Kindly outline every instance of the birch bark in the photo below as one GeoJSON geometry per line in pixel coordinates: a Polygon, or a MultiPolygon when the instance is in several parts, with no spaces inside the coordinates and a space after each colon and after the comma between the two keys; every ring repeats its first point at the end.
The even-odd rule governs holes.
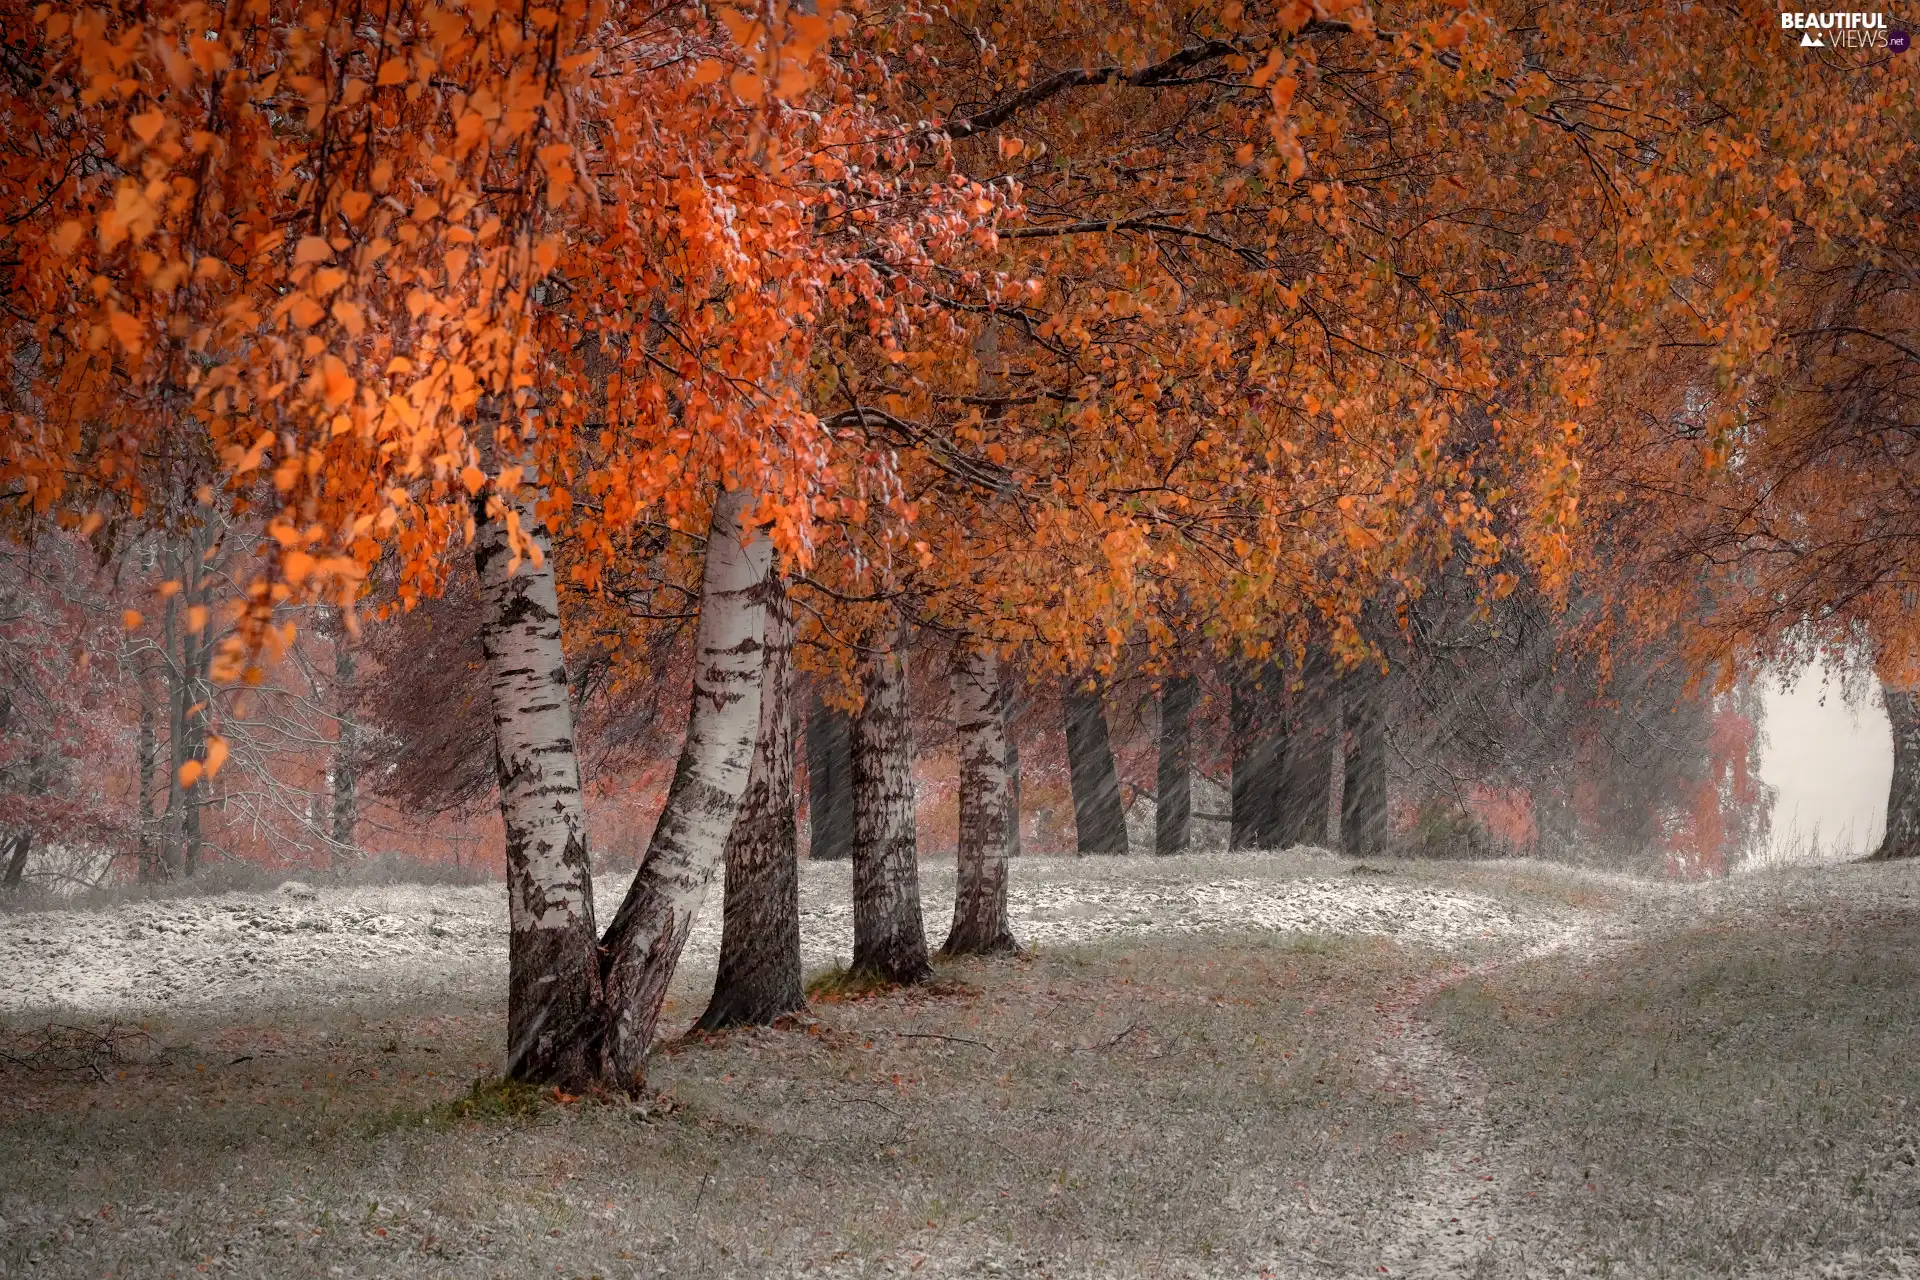
{"type": "Polygon", "coordinates": [[[735,490],[716,499],[707,541],[696,636],[693,699],[686,738],[664,809],[632,886],[602,940],[605,1016],[595,1038],[600,1070],[607,1080],[634,1093],[643,1087],[645,1058],[655,1033],[665,996],[692,923],[721,858],[748,783],[760,719],[765,617],[763,593],[773,556],[770,540],[757,529],[743,537],[742,519],[749,504],[748,494],[735,490]]]}
{"type": "Polygon", "coordinates": [[[713,994],[697,1026],[708,1030],[740,1025],[763,1025],[805,1007],[799,939],[797,845],[795,810],[795,748],[791,699],[793,629],[785,579],[777,566],[771,564],[761,592],[765,615],[764,666],[759,724],[747,789],[726,844],[722,938],[713,994]]]}
{"type": "Polygon", "coordinates": [[[485,499],[476,505],[475,559],[481,604],[481,637],[491,698],[498,796],[505,830],[509,936],[508,1047],[505,1073],[513,1078],[578,1088],[591,1081],[595,1073],[579,1038],[600,1003],[600,980],[586,832],[556,586],[546,532],[523,501],[505,500],[541,555],[515,563],[505,519],[487,518],[485,499]]]}
{"type": "Polygon", "coordinates": [[[1001,953],[1018,949],[1009,925],[1007,907],[1010,844],[1005,699],[998,658],[991,646],[963,640],[956,648],[951,684],[954,720],[959,740],[960,783],[956,894],[952,924],[942,951],[950,955],[1001,953]]]}
{"type": "Polygon", "coordinates": [[[872,639],[861,657],[862,707],[853,720],[854,847],[853,888],[855,937],[851,970],[908,985],[931,977],[919,889],[911,743],[904,662],[906,630],[904,620],[872,639]]]}

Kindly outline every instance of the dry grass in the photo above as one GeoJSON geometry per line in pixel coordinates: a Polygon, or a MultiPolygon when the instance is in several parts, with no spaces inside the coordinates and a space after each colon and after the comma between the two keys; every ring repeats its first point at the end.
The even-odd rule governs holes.
{"type": "MultiPolygon", "coordinates": [[[[279,1012],[245,1023],[173,1017],[144,1025],[154,1049],[94,1073],[51,1061],[2,1068],[7,1110],[0,1122],[0,1275],[726,1276],[743,1274],[1180,1275],[1368,1272],[1379,1204],[1423,1141],[1412,1103],[1379,1093],[1371,1002],[1440,963],[1386,942],[1268,936],[1142,939],[941,968],[945,994],[889,991],[822,1005],[793,1027],[680,1040],[655,1057],[650,1106],[555,1099],[474,1079],[492,1060],[501,1013],[485,1005],[279,1012]]],[[[14,1023],[8,1042],[30,1049],[33,1028],[14,1023]]]]}
{"type": "Polygon", "coordinates": [[[1748,909],[1581,964],[1560,956],[1508,969],[1442,993],[1432,1005],[1455,1047],[1481,1063],[1490,1078],[1489,1108],[1515,1170],[1507,1193],[1526,1207],[1504,1258],[1512,1274],[1892,1276],[1920,1273],[1920,904],[1853,906],[1827,899],[1814,908],[1748,909]]]}

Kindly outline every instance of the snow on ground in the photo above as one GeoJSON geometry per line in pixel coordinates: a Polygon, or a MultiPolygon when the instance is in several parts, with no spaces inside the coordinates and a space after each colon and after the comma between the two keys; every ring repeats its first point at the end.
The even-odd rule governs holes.
{"type": "MultiPolygon", "coordinates": [[[[134,1015],[157,1008],[208,1009],[415,996],[498,984],[505,962],[505,905],[500,885],[339,887],[288,882],[273,892],[136,901],[102,909],[64,909],[0,915],[0,1014],[44,1016],[65,1012],[134,1015]]],[[[1016,862],[1009,904],[1015,933],[1023,944],[1047,947],[1147,933],[1267,929],[1337,935],[1381,935],[1447,949],[1498,938],[1527,950],[1552,949],[1591,929],[1586,919],[1393,875],[1355,875],[1345,860],[1303,849],[1284,854],[1106,858],[1023,858],[1016,862]]],[[[850,867],[844,863],[802,864],[802,948],[808,970],[843,962],[851,949],[850,867]]],[[[931,858],[921,870],[929,944],[940,945],[953,909],[953,863],[931,858]]],[[[692,933],[684,968],[690,975],[710,975],[720,942],[720,891],[717,879],[692,933]]],[[[595,899],[604,921],[625,891],[625,877],[603,879],[595,899]]]]}

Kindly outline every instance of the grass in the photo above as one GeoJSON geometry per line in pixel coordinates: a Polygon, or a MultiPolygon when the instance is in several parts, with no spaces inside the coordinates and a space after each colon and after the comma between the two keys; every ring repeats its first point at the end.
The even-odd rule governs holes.
{"type": "Polygon", "coordinates": [[[1581,965],[1559,957],[1512,968],[1440,993],[1431,1006],[1455,1047],[1483,1065],[1491,1079],[1489,1113],[1512,1149],[1518,1184],[1511,1188],[1535,1226],[1552,1225],[1556,1241],[1533,1231],[1534,1247],[1562,1255],[1572,1273],[1655,1276],[1907,1274],[1920,1254],[1920,928],[1920,909],[1844,910],[1826,907],[1721,919],[1581,965]]]}
{"type": "MultiPolygon", "coordinates": [[[[670,1041],[652,1062],[653,1104],[574,1100],[474,1077],[492,1065],[501,1011],[480,1003],[273,1014],[245,1023],[157,1018],[140,1028],[157,1048],[98,1072],[1,1064],[0,1272],[45,1275],[730,1276],[744,1274],[941,1274],[1158,1275],[1371,1272],[1366,1204],[1393,1186],[1426,1137],[1411,1102],[1380,1093],[1371,1044],[1375,993],[1412,981],[1440,962],[1381,942],[1209,936],[1062,948],[1019,959],[942,963],[936,991],[891,989],[824,1004],[791,1027],[670,1041]]],[[[22,1048],[37,1043],[35,1028],[14,1024],[3,1035],[22,1048]]]]}

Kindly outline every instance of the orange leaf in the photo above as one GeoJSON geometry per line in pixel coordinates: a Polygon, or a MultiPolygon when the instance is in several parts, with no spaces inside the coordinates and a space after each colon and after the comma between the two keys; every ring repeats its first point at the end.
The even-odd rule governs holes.
{"type": "Polygon", "coordinates": [[[145,143],[151,144],[164,128],[168,120],[164,113],[155,110],[131,118],[129,123],[138,137],[145,143]]]}
{"type": "Polygon", "coordinates": [[[228,757],[229,749],[224,739],[216,735],[208,735],[205,752],[205,774],[210,778],[218,774],[228,757]]]}
{"type": "Polygon", "coordinates": [[[123,612],[123,625],[128,631],[140,626],[144,620],[142,615],[138,610],[128,609],[123,612]]]}
{"type": "Polygon", "coordinates": [[[358,338],[364,330],[364,318],[361,308],[355,304],[342,299],[335,302],[331,310],[332,315],[347,331],[351,337],[358,338]]]}
{"type": "Polygon", "coordinates": [[[295,252],[295,266],[326,260],[332,256],[332,249],[324,238],[310,235],[301,238],[295,252]]]}
{"type": "Polygon", "coordinates": [[[342,359],[329,353],[322,361],[323,395],[328,408],[337,408],[345,404],[352,397],[356,385],[342,359]]]}
{"type": "Polygon", "coordinates": [[[463,482],[471,494],[477,495],[486,484],[486,475],[476,467],[469,465],[462,470],[461,477],[463,482]]]}
{"type": "Polygon", "coordinates": [[[130,354],[138,355],[144,345],[144,327],[137,318],[123,311],[114,310],[110,315],[109,321],[113,335],[130,354]]]}
{"type": "Polygon", "coordinates": [[[190,760],[180,766],[178,775],[180,785],[184,788],[192,787],[200,778],[204,768],[200,761],[190,760]]]}

